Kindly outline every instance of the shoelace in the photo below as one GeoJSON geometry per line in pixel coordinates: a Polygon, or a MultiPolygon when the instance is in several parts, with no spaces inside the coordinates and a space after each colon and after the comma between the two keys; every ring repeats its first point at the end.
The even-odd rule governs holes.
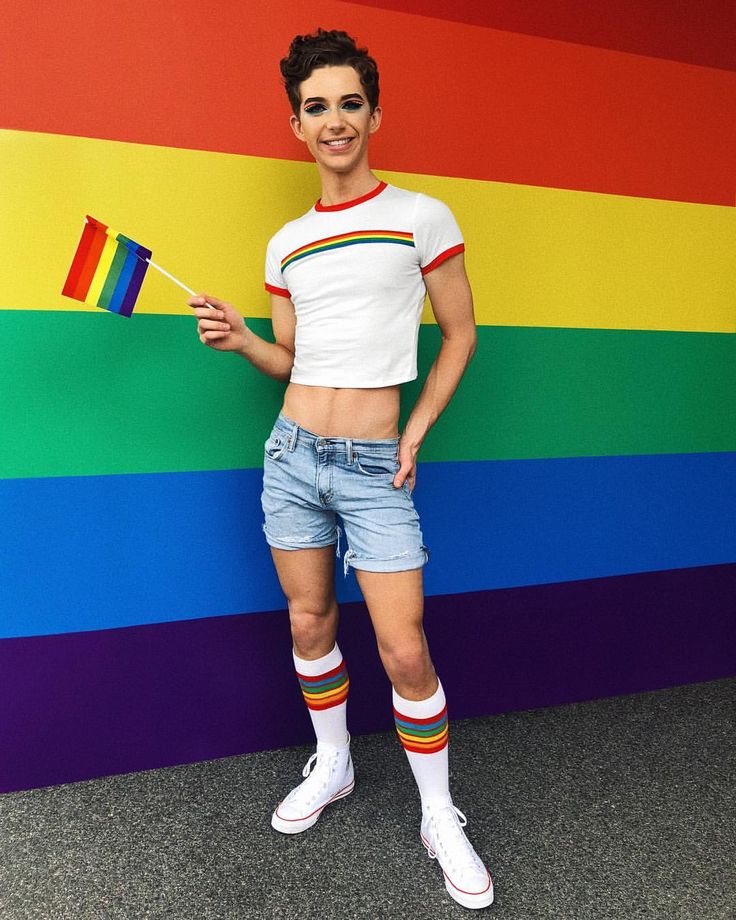
{"type": "Polygon", "coordinates": [[[302,770],[302,774],[307,780],[293,790],[294,798],[298,797],[308,803],[314,802],[328,785],[337,762],[338,757],[337,752],[323,752],[313,753],[302,770]]]}
{"type": "Polygon", "coordinates": [[[462,829],[467,823],[467,817],[453,804],[448,804],[433,810],[430,814],[428,825],[434,831],[433,835],[437,850],[429,848],[428,853],[431,858],[436,858],[439,852],[452,868],[461,869],[466,866],[470,865],[482,872],[486,871],[484,866],[462,829]]]}

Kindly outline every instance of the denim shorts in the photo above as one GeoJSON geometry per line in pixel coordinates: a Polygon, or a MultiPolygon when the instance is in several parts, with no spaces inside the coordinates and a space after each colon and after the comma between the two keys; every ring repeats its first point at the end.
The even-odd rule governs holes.
{"type": "Polygon", "coordinates": [[[280,412],[264,447],[264,472],[261,502],[265,520],[262,526],[268,544],[279,549],[292,550],[336,545],[336,557],[340,556],[340,529],[336,517],[342,522],[348,547],[344,557],[344,577],[349,565],[364,571],[391,572],[419,568],[429,560],[429,550],[424,545],[417,512],[406,480],[399,489],[391,484],[400,466],[398,458],[399,438],[365,440],[336,437],[320,437],[280,412]]]}

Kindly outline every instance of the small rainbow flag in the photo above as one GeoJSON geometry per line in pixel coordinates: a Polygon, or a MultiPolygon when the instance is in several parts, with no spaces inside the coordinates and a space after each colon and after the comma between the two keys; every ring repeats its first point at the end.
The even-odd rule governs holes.
{"type": "Polygon", "coordinates": [[[62,295],[126,316],[131,315],[149,264],[145,259],[150,259],[152,252],[134,241],[108,227],[87,214],[84,228],[67,278],[62,291],[62,295]]]}

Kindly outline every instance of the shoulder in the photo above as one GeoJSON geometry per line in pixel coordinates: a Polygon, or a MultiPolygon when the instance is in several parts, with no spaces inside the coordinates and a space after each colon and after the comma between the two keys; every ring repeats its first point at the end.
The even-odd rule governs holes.
{"type": "Polygon", "coordinates": [[[409,210],[413,212],[419,197],[421,193],[411,190],[399,187],[389,183],[383,193],[376,199],[376,203],[384,207],[396,208],[409,210]]]}
{"type": "Polygon", "coordinates": [[[389,184],[386,190],[387,196],[395,200],[404,202],[427,210],[438,209],[440,210],[445,209],[449,210],[444,202],[439,199],[420,191],[416,191],[389,184]]]}
{"type": "Polygon", "coordinates": [[[441,200],[423,192],[406,189],[397,186],[389,185],[383,197],[382,206],[388,206],[396,213],[406,214],[410,213],[416,225],[440,223],[454,220],[453,214],[449,207],[441,200]]]}
{"type": "Polygon", "coordinates": [[[417,221],[443,221],[454,218],[452,211],[446,203],[439,199],[421,192],[416,193],[415,216],[417,221]]]}

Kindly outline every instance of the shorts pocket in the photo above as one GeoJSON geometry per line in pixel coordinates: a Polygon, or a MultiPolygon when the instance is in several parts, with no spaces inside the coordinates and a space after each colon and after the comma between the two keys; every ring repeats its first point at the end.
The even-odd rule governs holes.
{"type": "Polygon", "coordinates": [[[399,461],[394,457],[387,457],[355,453],[354,459],[357,469],[362,473],[368,476],[394,476],[400,467],[399,461]]]}
{"type": "Polygon", "coordinates": [[[288,445],[288,439],[284,434],[272,433],[266,441],[264,445],[264,454],[265,458],[276,461],[281,459],[288,445]]]}

